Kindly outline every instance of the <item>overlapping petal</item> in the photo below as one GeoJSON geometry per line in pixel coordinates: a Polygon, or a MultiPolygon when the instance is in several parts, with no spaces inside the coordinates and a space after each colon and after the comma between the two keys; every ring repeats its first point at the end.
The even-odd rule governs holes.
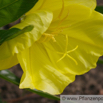
{"type": "MultiPolygon", "coordinates": [[[[65,48],[68,48],[67,51],[73,50],[77,45],[79,47],[74,51],[70,53],[70,56],[74,58],[75,61],[71,60],[73,59],[68,58],[66,55],[64,59],[63,57],[64,63],[68,62],[68,66],[66,67],[69,67],[71,72],[78,75],[86,72],[92,68],[95,68],[96,64],[97,61],[100,56],[103,55],[103,15],[95,11],[94,11],[91,16],[91,17],[86,20],[73,25],[67,28],[63,29],[63,31],[59,33],[56,39],[58,45],[56,47],[56,42],[54,43],[50,42],[52,43],[49,45],[49,42],[48,44],[44,44],[47,45],[44,47],[47,47],[48,53],[52,59],[52,63],[54,60],[58,60],[59,57],[58,56],[56,53],[57,50],[57,52],[61,52],[60,51],[65,53],[65,48]],[[68,47],[65,46],[67,46],[66,41],[66,34],[68,37],[68,47]],[[51,53],[50,54],[50,50],[55,51],[51,53]],[[52,48],[52,49],[49,50],[50,46],[52,48]],[[78,65],[76,65],[75,60],[76,61],[78,65]],[[62,50],[59,49],[61,48],[62,50]]],[[[60,53],[61,57],[63,56],[60,53]]],[[[62,64],[60,62],[60,64],[58,66],[62,64]]],[[[66,22],[65,22],[66,24],[68,23],[66,22]]],[[[59,61],[62,62],[62,61],[63,60],[59,61]]]]}
{"type": "Polygon", "coordinates": [[[94,11],[93,11],[96,5],[96,0],[61,0],[39,0],[33,9],[29,11],[23,21],[15,26],[13,26],[22,29],[26,26],[30,25],[34,25],[34,29],[30,32],[20,35],[17,37],[4,43],[0,46],[0,57],[1,63],[5,62],[5,58],[9,57],[11,57],[7,59],[8,63],[5,67],[3,63],[3,65],[1,69],[5,69],[14,65],[19,62],[24,72],[21,80],[20,87],[21,88],[28,88],[41,90],[45,92],[47,92],[51,94],[60,94],[66,86],[70,83],[74,81],[76,75],[79,75],[88,72],[91,68],[95,68],[98,59],[103,53],[103,15],[94,11]],[[11,65],[10,61],[15,59],[15,61],[11,65]],[[16,59],[15,52],[17,56],[17,58],[16,59]]]}
{"type": "Polygon", "coordinates": [[[96,6],[96,0],[39,0],[36,4],[27,14],[28,14],[41,9],[43,10],[44,9],[52,11],[54,11],[62,8],[63,2],[64,4],[64,6],[67,7],[70,5],[75,5],[73,4],[80,5],[90,8],[92,11],[96,6]]]}
{"type": "MultiPolygon", "coordinates": [[[[18,55],[18,59],[23,69],[24,73],[21,81],[20,88],[27,88],[29,87],[33,89],[35,88],[39,90],[42,90],[49,93],[54,94],[60,94],[66,86],[70,83],[74,81],[75,77],[75,75],[80,75],[87,72],[92,68],[94,68],[96,67],[96,63],[98,59],[103,53],[103,15],[99,13],[95,12],[93,12],[91,16],[86,20],[78,23],[69,27],[70,28],[65,28],[62,32],[58,33],[55,37],[56,42],[52,42],[54,41],[52,39],[48,41],[42,41],[40,43],[40,40],[33,44],[33,46],[25,51],[24,51],[19,54],[18,55]],[[28,83],[28,85],[25,84],[28,83]]],[[[49,28],[49,30],[45,32],[50,34],[50,30],[54,30],[49,28]]]]}
{"type": "Polygon", "coordinates": [[[12,56],[6,59],[0,60],[0,70],[8,69],[14,66],[15,65],[17,65],[19,63],[16,55],[15,55],[13,56],[12,56]]]}
{"type": "Polygon", "coordinates": [[[91,17],[86,20],[75,24],[69,27],[64,29],[62,33],[65,34],[69,35],[68,36],[68,37],[76,39],[84,43],[86,43],[94,46],[98,48],[101,48],[102,50],[103,46],[103,15],[95,11],[94,11],[91,16],[91,17]]]}
{"type": "MultiPolygon", "coordinates": [[[[63,19],[67,14],[72,15],[69,13],[72,13],[71,10],[74,9],[75,11],[74,13],[73,11],[74,15],[76,13],[77,15],[77,19],[78,17],[78,16],[83,19],[84,19],[88,16],[89,16],[93,9],[95,8],[96,4],[96,0],[87,0],[83,1],[79,0],[50,0],[52,1],[46,0],[39,0],[35,6],[28,12],[27,11],[27,15],[33,13],[38,10],[47,10],[52,11],[54,15],[53,14],[54,20],[58,18],[61,19],[59,18],[63,19]],[[78,6],[82,7],[79,11],[77,7],[77,6],[80,7],[78,6]],[[78,12],[82,12],[81,14],[79,13],[78,15],[78,12]],[[85,11],[84,9],[85,7],[85,11]],[[83,16],[84,15],[86,16],[83,16]]],[[[75,15],[73,18],[77,20],[75,15]]]]}
{"type": "Polygon", "coordinates": [[[20,52],[26,48],[30,47],[34,42],[38,40],[41,36],[48,28],[52,20],[53,16],[51,12],[45,11],[38,11],[40,12],[36,12],[32,14],[30,14],[24,18],[24,20],[20,23],[14,26],[14,28],[24,29],[23,28],[29,25],[33,25],[34,27],[32,31],[28,32],[27,32],[16,37],[10,40],[3,43],[0,47],[0,60],[7,58],[15,54],[15,53],[19,53],[20,52]]]}
{"type": "Polygon", "coordinates": [[[35,88],[39,90],[44,90],[42,91],[47,92],[53,94],[60,94],[63,90],[68,84],[69,83],[73,81],[75,77],[74,76],[74,75],[70,73],[66,73],[64,70],[64,68],[67,68],[63,65],[60,69],[56,64],[53,63],[48,55],[48,53],[46,51],[44,46],[43,45],[43,44],[34,43],[32,47],[27,50],[22,52],[19,54],[18,55],[18,59],[23,69],[24,73],[20,84],[20,88],[30,88],[35,89],[35,88]],[[70,75],[67,78],[66,74],[70,75]],[[64,72],[65,74],[62,73],[64,72]]]}
{"type": "Polygon", "coordinates": [[[53,28],[53,31],[56,27],[60,27],[58,26],[63,27],[67,27],[68,26],[69,27],[73,24],[77,23],[81,21],[81,22],[88,19],[89,18],[90,18],[92,12],[90,11],[91,10],[86,7],[79,5],[74,4],[72,5],[68,6],[70,7],[65,8],[65,11],[64,9],[60,17],[57,17],[57,15],[58,11],[55,11],[53,17],[54,15],[54,18],[49,28],[47,29],[52,28],[53,28]]]}

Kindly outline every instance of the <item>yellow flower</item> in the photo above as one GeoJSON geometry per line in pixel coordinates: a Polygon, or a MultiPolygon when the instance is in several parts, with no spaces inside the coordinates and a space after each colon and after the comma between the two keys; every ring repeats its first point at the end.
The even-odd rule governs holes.
{"type": "Polygon", "coordinates": [[[0,47],[0,69],[6,69],[18,63],[20,63],[24,73],[21,79],[20,86],[20,88],[27,88],[36,89],[53,94],[60,94],[64,89],[67,85],[75,80],[75,76],[83,74],[87,72],[91,69],[96,67],[96,63],[98,59],[103,53],[103,15],[95,11],[96,1],[94,0],[39,0],[35,6],[28,12],[22,22],[14,26],[14,27],[22,29],[26,26],[30,25],[34,25],[34,29],[30,32],[28,32],[24,34],[22,34],[17,37],[3,43],[0,47]],[[5,65],[5,61],[6,63],[8,65],[5,65]]]}

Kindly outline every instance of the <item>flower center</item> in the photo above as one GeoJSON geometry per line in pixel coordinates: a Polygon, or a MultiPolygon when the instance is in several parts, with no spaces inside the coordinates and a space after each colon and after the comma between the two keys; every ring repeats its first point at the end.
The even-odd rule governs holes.
{"type": "MultiPolygon", "coordinates": [[[[68,26],[61,26],[62,22],[67,18],[69,13],[61,20],[60,20],[57,26],[53,28],[48,28],[54,30],[50,33],[43,33],[42,37],[40,38],[39,42],[46,42],[50,40],[53,40],[53,42],[56,42],[55,36],[56,36],[63,31],[63,29],[70,27],[68,26]]],[[[62,1],[62,6],[59,14],[57,18],[57,19],[61,19],[59,18],[61,17],[64,10],[64,0],[60,0],[62,1]]],[[[39,8],[40,10],[42,8],[46,1],[47,0],[43,0],[43,2],[39,8]]],[[[53,21],[54,21],[54,20],[53,19],[53,21]]],[[[50,31],[51,31],[51,30],[50,29],[50,31]]]]}
{"type": "Polygon", "coordinates": [[[78,65],[77,61],[71,56],[68,54],[74,51],[78,48],[78,44],[74,49],[68,51],[67,49],[68,47],[68,36],[66,34],[66,43],[65,52],[64,53],[60,52],[57,52],[58,54],[62,54],[63,55],[57,62],[61,61],[63,59],[67,56],[68,57],[75,62],[76,65],[78,65]]]}
{"type": "Polygon", "coordinates": [[[56,42],[54,35],[55,36],[54,34],[44,33],[43,34],[39,41],[39,42],[43,43],[41,42],[49,42],[47,41],[52,40],[54,42],[56,42]]]}
{"type": "MultiPolygon", "coordinates": [[[[56,27],[51,28],[51,27],[47,30],[49,31],[54,30],[52,32],[46,33],[48,32],[43,33],[43,34],[39,41],[39,42],[43,43],[41,42],[48,42],[49,40],[53,40],[51,41],[56,42],[55,36],[59,36],[59,35],[63,30],[64,29],[70,27],[70,25],[68,26],[61,26],[64,20],[68,17],[69,13],[67,13],[67,15],[63,18],[61,19],[60,17],[62,16],[64,9],[64,0],[62,0],[62,7],[60,12],[57,18],[54,20],[52,21],[55,22],[56,20],[60,20],[58,24],[57,23],[56,27]]],[[[78,65],[77,61],[71,56],[68,54],[75,51],[78,47],[78,45],[73,49],[68,51],[68,36],[66,35],[65,34],[66,38],[66,44],[65,51],[64,52],[60,52],[56,51],[55,52],[62,55],[62,57],[56,61],[59,62],[65,58],[66,56],[71,59],[71,60],[75,62],[76,65],[78,65]]],[[[42,4],[39,9],[42,8],[46,0],[44,0],[42,4]]],[[[47,48],[49,48],[48,46],[47,48]]]]}

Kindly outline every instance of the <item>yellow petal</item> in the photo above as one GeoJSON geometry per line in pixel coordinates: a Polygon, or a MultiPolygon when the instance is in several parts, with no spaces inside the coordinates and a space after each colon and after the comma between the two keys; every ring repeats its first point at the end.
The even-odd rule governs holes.
{"type": "Polygon", "coordinates": [[[42,10],[47,10],[54,11],[62,8],[64,2],[64,7],[66,7],[70,5],[74,5],[75,4],[84,6],[90,8],[92,11],[96,6],[96,0],[39,0],[36,4],[27,14],[32,13],[36,11],[41,9],[42,10]]]}
{"type": "Polygon", "coordinates": [[[54,30],[52,29],[55,29],[59,27],[66,27],[64,28],[68,27],[68,28],[72,25],[79,22],[87,19],[90,18],[91,14],[92,13],[90,9],[81,5],[73,4],[75,5],[70,5],[69,7],[65,8],[64,9],[61,16],[57,18],[55,17],[58,16],[57,13],[58,12],[60,11],[55,11],[54,14],[54,18],[49,28],[51,32],[52,31],[54,30]]]}
{"type": "Polygon", "coordinates": [[[48,28],[52,20],[53,16],[51,12],[45,11],[38,11],[40,12],[36,12],[32,14],[27,15],[24,20],[20,23],[14,26],[14,27],[22,29],[27,26],[29,25],[33,25],[34,27],[34,29],[32,30],[33,31],[27,32],[16,37],[4,43],[0,46],[0,60],[10,57],[12,55],[14,55],[14,53],[18,53],[27,48],[31,46],[34,42],[38,40],[41,36],[48,28]]]}
{"type": "MultiPolygon", "coordinates": [[[[78,23],[74,25],[65,30],[65,28],[62,33],[57,36],[59,37],[56,37],[56,40],[58,44],[59,49],[57,49],[57,45],[54,50],[53,49],[55,44],[57,43],[52,43],[51,45],[47,44],[49,45],[45,44],[49,47],[53,46],[52,50],[54,51],[56,50],[56,51],[60,51],[59,48],[61,48],[66,47],[65,44],[66,44],[65,42],[66,34],[68,37],[68,50],[66,51],[69,51],[78,46],[78,47],[75,51],[70,53],[70,56],[75,59],[75,60],[78,64],[78,65],[72,60],[68,61],[68,59],[69,59],[68,56],[63,59],[66,64],[67,60],[68,62],[68,66],[70,69],[71,73],[78,74],[76,75],[82,74],[88,71],[92,68],[94,68],[96,67],[96,63],[98,59],[102,54],[103,56],[103,15],[99,13],[95,12],[94,11],[90,18],[84,21],[78,23]],[[64,35],[61,34],[63,33],[64,35]],[[63,38],[64,36],[64,40],[63,38]]],[[[55,58],[57,60],[56,54],[53,54],[54,53],[53,51],[51,58],[55,58]],[[54,55],[53,57],[52,56],[53,55],[54,55]]],[[[64,51],[62,50],[61,50],[62,52],[64,51]]],[[[61,59],[61,61],[60,64],[62,61],[61,59]]],[[[62,55],[61,56],[62,58],[62,55]]]]}
{"type": "Polygon", "coordinates": [[[20,83],[20,88],[28,88],[41,90],[45,92],[47,92],[51,94],[60,94],[67,85],[74,80],[74,75],[69,73],[67,73],[63,74],[64,70],[63,68],[60,68],[56,66],[57,65],[52,62],[51,61],[43,45],[42,44],[34,43],[32,47],[27,50],[22,52],[19,54],[18,55],[18,59],[23,69],[24,73],[20,83]],[[66,76],[67,75],[69,76],[66,76]]]}
{"type": "Polygon", "coordinates": [[[18,61],[16,55],[12,56],[6,59],[2,60],[0,60],[0,70],[7,69],[8,69],[17,64],[18,64],[18,61]]]}
{"type": "MultiPolygon", "coordinates": [[[[81,0],[83,1],[79,0],[50,0],[52,1],[48,0],[39,0],[35,6],[28,12],[27,11],[27,15],[39,10],[48,10],[53,12],[53,21],[54,21],[58,20],[58,23],[60,19],[62,22],[63,20],[68,18],[68,22],[69,21],[72,23],[84,20],[88,18],[91,14],[93,9],[95,8],[96,4],[96,0],[81,0]]],[[[70,23],[69,25],[71,25],[70,23]]]]}
{"type": "Polygon", "coordinates": [[[94,11],[91,16],[91,17],[84,21],[80,22],[77,23],[65,29],[64,29],[62,33],[65,34],[66,34],[71,38],[73,38],[85,43],[92,45],[98,48],[103,48],[103,15],[95,11],[94,11]]]}
{"type": "Polygon", "coordinates": [[[64,0],[66,1],[70,4],[77,4],[85,6],[90,8],[91,9],[95,9],[96,5],[96,0],[64,0]]]}
{"type": "MultiPolygon", "coordinates": [[[[101,48],[95,44],[96,45],[91,45],[91,44],[84,41],[83,40],[86,38],[82,38],[82,41],[81,41],[77,39],[69,37],[68,38],[68,45],[66,45],[66,39],[65,35],[60,34],[59,36],[55,38],[56,40],[56,42],[53,42],[52,40],[47,43],[44,43],[44,46],[52,63],[56,65],[63,74],[67,73],[75,75],[79,75],[83,74],[87,72],[91,69],[96,67],[96,63],[98,59],[103,53],[103,48],[101,48]]],[[[103,45],[103,42],[101,42],[102,43],[103,45]]]]}
{"type": "MultiPolygon", "coordinates": [[[[70,83],[74,81],[75,77],[75,75],[79,75],[83,74],[87,72],[91,69],[96,67],[96,63],[98,59],[102,54],[103,56],[103,15],[98,13],[94,11],[91,16],[91,17],[86,20],[83,21],[71,26],[70,28],[66,29],[61,33],[60,33],[56,36],[54,36],[56,42],[52,42],[54,41],[52,39],[48,41],[44,41],[40,43],[40,40],[33,44],[33,46],[29,49],[18,54],[18,59],[23,69],[24,73],[21,81],[20,88],[34,88],[53,94],[60,94],[66,86],[70,83]]],[[[45,32],[48,33],[48,31],[45,32]]]]}

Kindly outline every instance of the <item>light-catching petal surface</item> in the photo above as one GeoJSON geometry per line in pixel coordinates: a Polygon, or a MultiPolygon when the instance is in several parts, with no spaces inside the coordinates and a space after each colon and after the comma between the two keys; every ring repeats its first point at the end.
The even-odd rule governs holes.
{"type": "Polygon", "coordinates": [[[81,0],[83,1],[79,0],[50,0],[52,1],[48,0],[39,0],[35,6],[28,12],[27,11],[27,15],[36,12],[34,11],[43,10],[48,10],[53,12],[53,20],[58,19],[62,19],[68,15],[70,15],[71,17],[72,10],[73,9],[75,10],[74,14],[76,13],[78,16],[77,17],[77,18],[75,17],[77,16],[72,16],[72,17],[77,20],[77,19],[79,15],[80,19],[78,20],[80,20],[88,18],[86,17],[89,16],[92,11],[96,6],[96,0],[81,0]],[[80,7],[78,6],[82,7],[79,11],[77,7],[77,6],[80,7]],[[80,14],[80,13],[78,14],[78,10],[79,12],[83,12],[80,14]],[[81,16],[83,15],[85,14],[85,16],[81,16]],[[85,7],[85,11],[84,9],[85,7]]]}
{"type": "Polygon", "coordinates": [[[15,55],[13,56],[12,56],[6,59],[2,60],[0,60],[0,70],[8,69],[12,67],[13,67],[13,66],[18,64],[17,56],[15,55]]]}
{"type": "MultiPolygon", "coordinates": [[[[61,32],[60,33],[56,38],[57,44],[58,44],[56,47],[56,43],[51,43],[50,45],[45,43],[45,47],[47,47],[48,53],[52,59],[52,63],[54,59],[55,60],[59,60],[60,57],[56,56],[58,54],[52,54],[56,52],[57,51],[58,52],[65,53],[65,48],[67,48],[67,51],[71,51],[72,50],[76,48],[78,45],[78,47],[75,51],[71,52],[70,52],[70,56],[73,58],[71,60],[70,57],[66,55],[60,62],[59,67],[62,63],[62,60],[64,60],[64,63],[68,62],[68,66],[66,66],[70,68],[71,73],[78,75],[82,74],[88,71],[92,68],[95,68],[96,64],[97,61],[100,56],[103,55],[103,15],[94,11],[89,19],[86,20],[73,25],[65,29],[61,32]],[[68,44],[66,42],[66,36],[68,36],[68,44]],[[56,51],[54,52],[50,53],[50,50],[53,51],[56,51]],[[50,47],[54,46],[53,47],[52,50],[50,47]],[[56,48],[58,47],[59,49],[56,48]],[[75,64],[77,63],[78,65],[75,64]],[[68,47],[66,46],[68,45],[68,47]],[[50,49],[49,51],[49,47],[50,49]],[[60,49],[61,47],[61,51],[60,49]]],[[[64,55],[59,53],[61,56],[62,57],[64,55]]],[[[69,53],[67,54],[69,55],[69,53]]]]}
{"type": "Polygon", "coordinates": [[[89,18],[90,18],[92,12],[91,12],[89,8],[88,10],[88,8],[81,5],[75,5],[77,4],[72,5],[68,6],[70,7],[65,8],[65,11],[64,9],[60,17],[56,18],[58,17],[54,17],[57,16],[58,12],[59,11],[55,11],[53,17],[57,19],[53,19],[53,20],[49,28],[47,29],[52,28],[53,28],[52,32],[55,28],[56,30],[56,27],[64,27],[62,28],[67,27],[68,27],[68,28],[72,25],[81,21],[81,22],[88,19],[89,18]]]}
{"type": "MultiPolygon", "coordinates": [[[[43,45],[42,44],[34,43],[32,47],[29,49],[25,51],[24,51],[20,54],[18,54],[18,59],[23,69],[24,73],[21,80],[20,87],[21,88],[28,88],[41,90],[45,92],[47,92],[51,94],[60,94],[67,85],[74,80],[74,76],[72,73],[72,75],[68,73],[66,73],[70,76],[68,77],[64,75],[60,72],[60,68],[58,68],[55,64],[54,65],[51,61],[43,45]]],[[[64,72],[63,67],[61,71],[64,72]]]]}
{"type": "Polygon", "coordinates": [[[32,13],[35,11],[42,9],[43,11],[43,9],[53,11],[57,10],[62,8],[64,2],[64,7],[68,7],[70,5],[75,5],[73,4],[80,5],[90,8],[91,10],[95,9],[96,5],[96,0],[39,0],[36,4],[27,14],[32,13]]]}
{"type": "Polygon", "coordinates": [[[13,55],[15,54],[13,53],[18,53],[25,49],[26,48],[30,47],[32,44],[33,43],[38,40],[41,36],[48,28],[52,20],[53,16],[51,12],[45,11],[38,11],[40,12],[36,12],[32,14],[27,15],[22,22],[14,26],[14,28],[17,28],[22,29],[27,26],[29,25],[33,25],[34,27],[32,31],[28,32],[27,32],[16,37],[8,41],[3,43],[0,47],[0,60],[7,58],[13,55]]]}
{"type": "Polygon", "coordinates": [[[96,67],[96,63],[98,59],[103,53],[103,15],[96,12],[93,12],[90,18],[89,19],[76,25],[72,25],[70,28],[66,29],[61,33],[60,33],[56,36],[55,37],[56,42],[53,42],[52,39],[50,41],[40,42],[38,41],[31,46],[33,47],[31,47],[25,51],[24,51],[19,54],[18,55],[18,59],[22,67],[24,72],[23,76],[21,80],[20,88],[30,88],[35,89],[42,90],[49,93],[54,94],[60,94],[66,86],[70,83],[74,81],[75,77],[75,75],[80,75],[87,72],[91,69],[96,67]]]}

